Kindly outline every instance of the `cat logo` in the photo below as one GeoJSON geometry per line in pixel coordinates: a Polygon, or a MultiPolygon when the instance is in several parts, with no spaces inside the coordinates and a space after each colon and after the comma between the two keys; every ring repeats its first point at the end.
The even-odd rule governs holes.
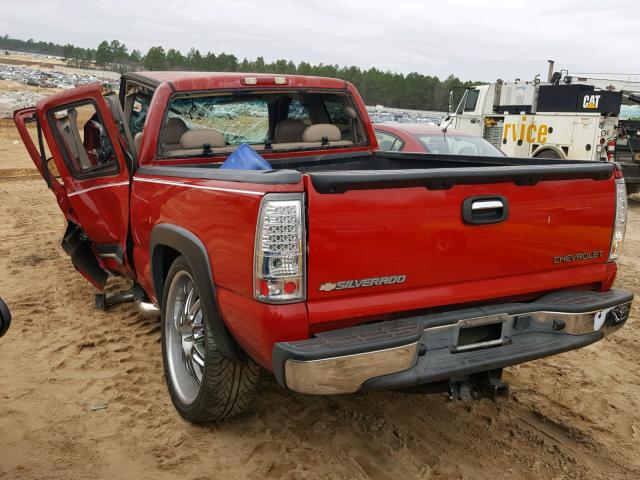
{"type": "Polygon", "coordinates": [[[588,94],[584,96],[583,103],[583,108],[590,109],[597,109],[600,101],[601,95],[590,95],[588,94]]]}

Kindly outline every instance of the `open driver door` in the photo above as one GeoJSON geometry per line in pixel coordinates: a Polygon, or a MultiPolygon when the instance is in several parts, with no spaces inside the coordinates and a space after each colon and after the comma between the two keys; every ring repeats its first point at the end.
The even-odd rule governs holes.
{"type": "Polygon", "coordinates": [[[105,287],[109,271],[133,276],[133,268],[127,254],[129,215],[130,178],[135,166],[135,154],[130,136],[122,119],[123,115],[115,94],[104,96],[100,84],[89,84],[53,95],[42,100],[34,107],[18,110],[14,114],[14,120],[27,150],[39,171],[54,194],[68,224],[62,243],[63,249],[69,254],[76,269],[101,291],[105,287]]]}

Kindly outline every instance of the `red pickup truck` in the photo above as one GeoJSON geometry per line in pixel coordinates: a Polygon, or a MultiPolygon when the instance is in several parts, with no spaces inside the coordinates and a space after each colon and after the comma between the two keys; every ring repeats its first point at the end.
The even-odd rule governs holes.
{"type": "Polygon", "coordinates": [[[14,120],[31,157],[56,198],[69,224],[61,244],[78,271],[102,291],[110,274],[133,280],[133,289],[110,300],[137,299],[142,310],[161,314],[163,359],[169,393],[180,414],[194,422],[222,419],[240,411],[249,401],[262,368],[271,371],[282,386],[306,394],[337,394],[376,389],[443,390],[460,399],[503,393],[502,368],[590,345],[627,322],[633,294],[612,288],[625,231],[626,197],[621,171],[614,163],[380,152],[363,101],[352,84],[336,79],[294,76],[211,73],[152,72],[124,74],[119,94],[102,92],[98,84],[71,89],[42,100],[36,107],[15,111],[14,120]],[[229,169],[225,160],[247,143],[267,162],[268,167],[229,169]]]}

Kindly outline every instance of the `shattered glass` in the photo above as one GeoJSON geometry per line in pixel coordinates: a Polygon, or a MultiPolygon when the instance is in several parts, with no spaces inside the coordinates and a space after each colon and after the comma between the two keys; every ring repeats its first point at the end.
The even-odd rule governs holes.
{"type": "Polygon", "coordinates": [[[132,136],[135,136],[137,133],[142,132],[146,120],[150,102],[150,96],[142,95],[137,94],[135,98],[129,125],[132,136]]]}
{"type": "Polygon", "coordinates": [[[269,129],[268,105],[266,100],[259,98],[241,97],[240,96],[223,96],[192,98],[178,98],[171,101],[169,108],[169,117],[181,118],[190,130],[201,129],[215,129],[224,135],[226,143],[230,145],[237,145],[241,143],[258,144],[263,143],[267,140],[269,129]]]}
{"type": "Polygon", "coordinates": [[[288,112],[287,119],[295,119],[303,121],[307,125],[311,125],[312,123],[310,116],[310,114],[305,106],[297,99],[293,99],[290,103],[288,108],[288,112]]]}

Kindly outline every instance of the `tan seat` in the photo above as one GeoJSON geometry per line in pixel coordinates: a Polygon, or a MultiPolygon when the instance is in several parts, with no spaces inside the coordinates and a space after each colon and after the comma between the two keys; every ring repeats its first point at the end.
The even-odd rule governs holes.
{"type": "Polygon", "coordinates": [[[332,124],[314,124],[305,128],[302,137],[303,142],[322,142],[325,137],[328,142],[340,141],[342,137],[339,128],[332,124]]]}
{"type": "MultiPolygon", "coordinates": [[[[174,157],[177,156],[198,156],[203,154],[203,148],[197,149],[178,149],[167,152],[164,155],[174,157]]],[[[238,145],[228,145],[220,147],[211,147],[211,154],[222,154],[227,153],[229,154],[233,152],[237,149],[238,145]]],[[[250,146],[255,150],[260,151],[265,150],[265,146],[262,144],[254,144],[250,146]]]]}
{"type": "Polygon", "coordinates": [[[353,145],[353,141],[343,140],[330,142],[328,145],[325,145],[321,142],[296,142],[286,143],[272,144],[272,148],[274,151],[281,150],[294,149],[296,148],[311,149],[315,148],[320,149],[325,147],[340,146],[346,146],[353,145]]]}
{"type": "MultiPolygon", "coordinates": [[[[226,145],[224,135],[219,131],[212,129],[187,130],[182,136],[179,148],[163,151],[163,156],[177,157],[200,156],[205,152],[213,154],[233,153],[238,145],[226,145]]],[[[341,140],[341,131],[334,124],[317,124],[306,127],[303,131],[301,141],[291,142],[280,142],[272,144],[272,151],[301,148],[310,149],[315,148],[320,149],[326,146],[345,146],[352,145],[353,141],[341,140]],[[325,137],[328,144],[322,144],[325,137]]],[[[254,150],[271,152],[262,144],[250,145],[254,150]]],[[[293,125],[292,129],[298,128],[293,125]]],[[[287,131],[287,135],[292,133],[287,131]]]]}
{"type": "Polygon", "coordinates": [[[220,132],[214,129],[195,129],[184,132],[180,139],[179,147],[168,151],[163,151],[164,156],[195,156],[202,155],[205,151],[214,153],[218,153],[227,148],[235,148],[226,146],[224,135],[220,132]]]}
{"type": "Polygon", "coordinates": [[[187,132],[188,128],[185,122],[181,118],[173,117],[169,117],[166,122],[160,143],[162,152],[167,152],[181,148],[180,143],[183,134],[187,132]]]}
{"type": "MultiPolygon", "coordinates": [[[[315,124],[306,128],[303,134],[303,142],[312,143],[318,143],[322,146],[326,138],[327,146],[342,146],[351,145],[354,143],[349,140],[342,140],[342,134],[339,128],[332,124],[315,124]]],[[[312,145],[306,145],[309,147],[312,145]]]]}
{"type": "Polygon", "coordinates": [[[274,151],[281,150],[285,150],[299,148],[322,148],[322,142],[289,142],[287,143],[280,143],[272,144],[272,148],[274,151]]]}
{"type": "Polygon", "coordinates": [[[302,141],[292,142],[280,142],[271,144],[274,150],[282,150],[300,148],[310,149],[311,148],[321,148],[324,146],[341,146],[352,145],[354,142],[347,140],[342,140],[342,135],[339,128],[332,124],[315,124],[305,128],[302,135],[302,141]],[[322,144],[324,138],[329,143],[322,144]]]}
{"type": "Polygon", "coordinates": [[[301,120],[295,119],[285,119],[276,124],[272,143],[285,143],[298,142],[302,141],[303,133],[306,127],[305,123],[301,120]]]}
{"type": "Polygon", "coordinates": [[[226,146],[224,135],[220,132],[214,129],[198,129],[194,130],[188,130],[180,137],[180,148],[184,150],[195,149],[200,149],[222,147],[226,146]]]}

